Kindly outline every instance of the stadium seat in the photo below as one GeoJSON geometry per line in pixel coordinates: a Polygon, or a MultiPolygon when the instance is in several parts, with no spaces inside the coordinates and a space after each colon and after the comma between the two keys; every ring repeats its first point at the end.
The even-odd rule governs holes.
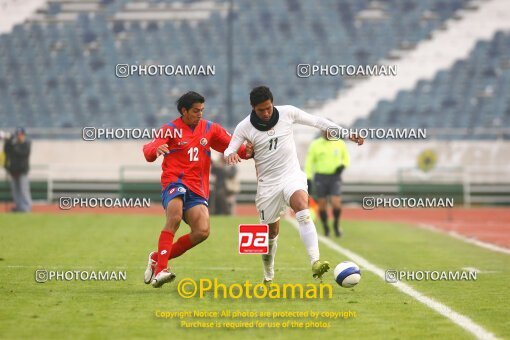
{"type": "MultiPolygon", "coordinates": [[[[115,122],[125,126],[151,127],[159,111],[170,112],[164,119],[173,118],[173,102],[178,93],[190,89],[206,94],[209,112],[217,112],[226,123],[227,17],[219,10],[210,10],[206,20],[194,22],[183,20],[120,20],[115,16],[124,11],[129,0],[100,0],[98,10],[80,11],[74,21],[59,22],[50,20],[17,25],[10,34],[0,36],[0,81],[0,92],[9,93],[9,99],[0,108],[0,117],[7,117],[15,110],[18,125],[35,125],[39,127],[80,126],[86,114],[89,126],[115,122]],[[212,77],[180,77],[178,86],[172,77],[133,77],[126,79],[115,79],[115,65],[121,63],[132,64],[146,62],[165,64],[208,64],[216,66],[216,75],[212,77]],[[33,122],[28,114],[16,110],[27,102],[36,110],[44,103],[43,115],[50,111],[60,119],[44,119],[33,122]],[[25,95],[21,88],[31,94],[25,95]]],[[[370,64],[378,62],[399,46],[413,44],[426,39],[459,9],[467,4],[469,0],[411,0],[407,1],[391,0],[378,2],[377,9],[385,20],[371,19],[364,15],[367,9],[374,9],[374,2],[366,0],[326,0],[316,3],[304,0],[288,0],[283,2],[234,0],[236,11],[233,16],[233,119],[229,124],[234,124],[249,112],[248,94],[252,86],[263,84],[272,86],[279,103],[291,102],[300,107],[334,98],[346,85],[346,80],[338,77],[314,77],[302,79],[294,75],[298,63],[341,64],[370,64]]],[[[499,116],[503,124],[510,124],[508,113],[508,69],[502,71],[499,65],[510,50],[509,35],[499,31],[492,42],[480,43],[475,50],[473,58],[441,72],[430,82],[421,82],[416,90],[404,92],[391,103],[381,103],[367,119],[359,121],[355,125],[378,124],[384,126],[397,121],[403,124],[438,124],[435,120],[423,119],[424,113],[441,115],[443,109],[456,109],[453,120],[468,123],[458,117],[466,112],[464,104],[458,101],[467,93],[474,98],[491,86],[496,89],[488,104],[481,104],[479,109],[493,112],[490,120],[499,116]],[[465,80],[474,77],[479,85],[466,85],[465,80]],[[425,86],[433,89],[426,93],[421,92],[425,86]]],[[[51,16],[62,12],[61,4],[51,3],[46,14],[51,16]]],[[[147,0],[150,6],[170,5],[176,3],[168,0],[147,0]]],[[[194,5],[197,1],[181,1],[180,8],[194,5]]],[[[217,6],[227,4],[219,0],[214,2],[217,6]]]]}

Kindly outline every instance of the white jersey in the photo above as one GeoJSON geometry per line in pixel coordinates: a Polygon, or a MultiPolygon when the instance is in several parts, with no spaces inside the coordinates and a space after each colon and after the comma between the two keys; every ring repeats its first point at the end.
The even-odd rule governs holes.
{"type": "Polygon", "coordinates": [[[231,154],[236,152],[245,141],[252,143],[254,148],[254,158],[256,169],[258,185],[262,187],[273,186],[283,183],[288,179],[293,177],[297,173],[301,172],[300,166],[297,155],[293,134],[292,125],[296,123],[315,127],[325,130],[329,127],[341,128],[339,126],[325,119],[307,113],[291,105],[285,105],[283,106],[275,106],[279,113],[279,119],[276,125],[268,131],[261,131],[255,128],[250,121],[250,116],[247,117],[238,124],[228,147],[224,152],[224,156],[227,157],[231,154]]]}

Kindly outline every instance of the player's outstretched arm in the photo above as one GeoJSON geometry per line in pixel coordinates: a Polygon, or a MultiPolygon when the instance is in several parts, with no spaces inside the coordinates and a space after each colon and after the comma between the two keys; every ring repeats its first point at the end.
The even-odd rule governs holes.
{"type": "Polygon", "coordinates": [[[349,137],[349,141],[350,140],[358,144],[359,145],[363,145],[364,143],[364,138],[360,137],[355,133],[351,133],[349,137]]]}
{"type": "MultiPolygon", "coordinates": [[[[244,148],[245,157],[246,155],[246,149],[243,144],[246,139],[244,136],[243,130],[240,123],[236,128],[233,135],[231,137],[230,142],[224,152],[224,157],[227,165],[231,165],[239,163],[241,159],[243,148],[244,148]],[[237,153],[239,149],[239,154],[237,153]]],[[[253,156],[253,146],[249,147],[253,156]]]]}
{"type": "MultiPolygon", "coordinates": [[[[309,114],[299,108],[293,107],[293,117],[295,122],[299,124],[310,126],[318,128],[323,131],[333,128],[338,130],[338,135],[341,136],[344,129],[343,128],[327,119],[309,114]]],[[[349,134],[349,139],[361,146],[364,142],[364,138],[358,136],[354,133],[349,134]]]]}
{"type": "MultiPolygon", "coordinates": [[[[160,155],[169,153],[168,145],[167,142],[167,138],[156,138],[143,146],[143,152],[145,157],[148,162],[154,162],[160,155]]],[[[168,129],[168,126],[164,126],[159,129],[164,130],[168,129]]],[[[161,135],[165,135],[163,132],[161,135]]]]}

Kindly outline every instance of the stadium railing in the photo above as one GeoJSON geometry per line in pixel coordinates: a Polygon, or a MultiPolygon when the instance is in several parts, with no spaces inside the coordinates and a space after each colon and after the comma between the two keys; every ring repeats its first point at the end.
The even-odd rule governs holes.
{"type": "Polygon", "coordinates": [[[399,170],[398,179],[398,188],[400,196],[418,197],[453,198],[456,204],[461,204],[466,207],[473,205],[492,204],[490,205],[510,204],[510,181],[503,183],[500,178],[505,178],[506,174],[510,173],[510,167],[490,168],[469,166],[467,167],[445,168],[439,168],[426,172],[416,168],[404,168],[399,170]]]}
{"type": "MultiPolygon", "coordinates": [[[[343,202],[360,204],[364,197],[369,196],[397,197],[401,196],[414,197],[453,197],[456,205],[462,205],[467,207],[473,205],[510,205],[510,180],[504,184],[500,179],[505,177],[510,171],[510,166],[496,169],[490,169],[483,167],[443,168],[427,173],[417,169],[399,169],[399,180],[395,183],[344,183],[343,188],[343,202]]],[[[57,202],[62,197],[75,197],[148,198],[157,203],[161,200],[161,189],[159,181],[160,170],[143,166],[117,166],[118,178],[99,179],[93,175],[105,170],[104,167],[94,166],[87,167],[68,165],[63,169],[61,165],[40,164],[31,166],[30,177],[33,201],[51,204],[57,202]],[[82,173],[82,177],[61,177],[62,170],[74,174],[82,173]]],[[[253,203],[255,198],[257,183],[253,181],[241,181],[241,192],[236,196],[237,203],[253,203]]],[[[0,201],[6,202],[12,200],[6,172],[2,167],[0,174],[0,201]]],[[[215,184],[212,178],[211,187],[215,184]]]]}

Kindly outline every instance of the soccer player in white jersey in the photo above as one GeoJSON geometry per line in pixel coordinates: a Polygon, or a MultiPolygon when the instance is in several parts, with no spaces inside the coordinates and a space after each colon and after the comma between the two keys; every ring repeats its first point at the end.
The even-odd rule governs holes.
{"type": "MultiPolygon", "coordinates": [[[[309,114],[291,105],[273,106],[273,97],[269,88],[265,86],[260,86],[253,89],[250,94],[252,113],[238,124],[228,147],[224,153],[225,161],[230,165],[240,162],[240,158],[236,152],[246,140],[252,143],[254,148],[254,158],[258,182],[256,200],[256,206],[259,213],[261,223],[269,224],[269,251],[267,255],[262,255],[264,270],[264,283],[268,284],[272,282],[274,275],[274,260],[277,247],[280,214],[288,205],[294,210],[299,226],[300,237],[306,248],[312,265],[313,278],[322,279],[323,274],[329,270],[330,266],[328,262],[320,259],[317,232],[309,211],[308,198],[307,179],[299,164],[292,130],[292,125],[296,123],[315,127],[325,131],[330,127],[342,128],[326,119],[309,114]]],[[[364,142],[363,138],[353,135],[348,138],[361,146],[364,142]]]]}

